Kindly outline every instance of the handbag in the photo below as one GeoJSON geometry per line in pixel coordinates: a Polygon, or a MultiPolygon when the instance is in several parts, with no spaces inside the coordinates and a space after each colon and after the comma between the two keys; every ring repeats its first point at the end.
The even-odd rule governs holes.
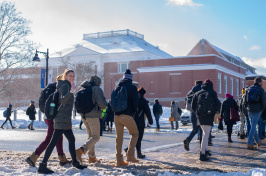
{"type": "Polygon", "coordinates": [[[221,130],[223,130],[223,122],[221,121],[219,121],[218,129],[221,130]]]}
{"type": "Polygon", "coordinates": [[[176,120],[175,119],[174,117],[169,117],[169,121],[171,122],[176,120]]]}
{"type": "Polygon", "coordinates": [[[240,117],[237,109],[235,108],[234,107],[234,103],[233,105],[234,100],[232,100],[232,104],[230,108],[230,119],[234,121],[240,121],[240,117]]]}

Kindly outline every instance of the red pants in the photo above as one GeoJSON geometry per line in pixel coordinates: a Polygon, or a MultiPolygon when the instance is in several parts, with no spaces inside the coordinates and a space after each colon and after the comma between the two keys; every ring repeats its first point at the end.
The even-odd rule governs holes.
{"type": "MultiPolygon", "coordinates": [[[[40,156],[45,149],[46,149],[50,142],[53,135],[54,129],[54,124],[53,120],[49,120],[45,119],[45,123],[46,123],[48,127],[47,130],[47,134],[45,139],[37,148],[35,152],[35,154],[38,154],[40,156]]],[[[61,136],[61,137],[57,144],[56,143],[56,147],[58,154],[58,155],[62,155],[64,154],[63,151],[63,136],[61,136]]]]}

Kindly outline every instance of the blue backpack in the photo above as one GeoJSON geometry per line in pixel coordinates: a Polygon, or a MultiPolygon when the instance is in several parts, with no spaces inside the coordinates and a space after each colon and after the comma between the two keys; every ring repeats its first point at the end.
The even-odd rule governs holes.
{"type": "Polygon", "coordinates": [[[259,103],[260,99],[260,94],[259,87],[257,86],[251,86],[248,92],[247,101],[249,103],[259,103]]]}
{"type": "Polygon", "coordinates": [[[3,115],[6,119],[7,115],[7,111],[6,109],[3,113],[3,115]]]}
{"type": "Polygon", "coordinates": [[[114,90],[113,91],[111,95],[111,103],[112,111],[115,112],[121,112],[127,109],[128,105],[128,97],[127,90],[126,86],[119,86],[114,90]]]}

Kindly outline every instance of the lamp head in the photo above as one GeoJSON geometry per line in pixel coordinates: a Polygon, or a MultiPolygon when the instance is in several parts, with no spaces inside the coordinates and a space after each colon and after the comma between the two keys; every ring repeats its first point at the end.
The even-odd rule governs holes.
{"type": "Polygon", "coordinates": [[[32,61],[36,62],[40,62],[40,58],[38,56],[37,51],[32,61]]]}

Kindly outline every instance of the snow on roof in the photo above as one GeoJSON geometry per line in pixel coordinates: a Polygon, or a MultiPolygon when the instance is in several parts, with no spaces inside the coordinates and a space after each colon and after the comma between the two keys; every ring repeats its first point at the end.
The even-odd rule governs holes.
{"type": "MultiPolygon", "coordinates": [[[[154,46],[144,40],[144,35],[142,38],[141,34],[136,33],[136,35],[124,35],[126,34],[120,35],[106,35],[103,37],[85,37],[86,35],[90,36],[90,34],[84,34],[84,38],[83,40],[76,43],[77,44],[71,47],[73,48],[68,48],[57,53],[57,57],[60,52],[62,52],[61,56],[63,56],[71,52],[76,49],[77,46],[81,46],[102,54],[115,53],[127,52],[146,51],[165,58],[174,57],[169,54],[159,49],[159,47],[154,46]]],[[[133,31],[129,31],[132,33],[132,32],[135,34],[133,31]]]]}
{"type": "Polygon", "coordinates": [[[226,58],[230,61],[232,60],[228,57],[230,57],[233,58],[238,61],[244,63],[245,63],[242,59],[227,52],[223,50],[216,46],[212,45],[215,49],[219,52],[226,58]]]}
{"type": "Polygon", "coordinates": [[[254,74],[250,72],[249,71],[249,75],[248,73],[245,77],[265,77],[265,75],[262,75],[254,74]]]}

